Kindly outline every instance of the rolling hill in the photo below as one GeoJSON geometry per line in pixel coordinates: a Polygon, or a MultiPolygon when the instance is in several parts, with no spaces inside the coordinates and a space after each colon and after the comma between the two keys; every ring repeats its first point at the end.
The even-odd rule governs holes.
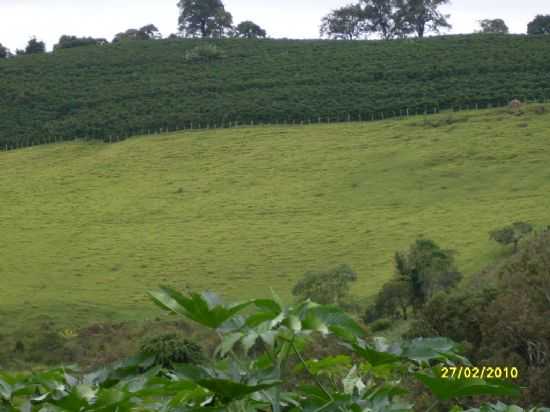
{"type": "Polygon", "coordinates": [[[153,131],[226,126],[231,123],[280,123],[378,119],[405,113],[431,112],[448,108],[502,106],[514,98],[542,101],[550,97],[550,36],[468,35],[387,41],[356,41],[222,40],[218,41],[186,40],[134,41],[98,47],[82,47],[0,61],[0,147],[4,149],[77,138],[118,139],[153,131]]]}
{"type": "Polygon", "coordinates": [[[49,320],[69,326],[103,319],[138,318],[156,315],[144,292],[160,284],[196,290],[210,289],[233,298],[256,297],[272,288],[288,299],[293,283],[307,270],[324,269],[343,262],[352,266],[360,276],[352,292],[359,297],[370,297],[392,273],[393,252],[406,247],[421,234],[457,251],[460,269],[471,275],[503,250],[488,240],[488,231],[520,219],[546,225],[550,220],[550,193],[549,106],[530,106],[520,115],[505,108],[413,117],[405,120],[278,127],[253,127],[163,134],[155,137],[139,137],[114,144],[79,140],[0,153],[0,234],[0,315],[3,332],[49,320]]]}

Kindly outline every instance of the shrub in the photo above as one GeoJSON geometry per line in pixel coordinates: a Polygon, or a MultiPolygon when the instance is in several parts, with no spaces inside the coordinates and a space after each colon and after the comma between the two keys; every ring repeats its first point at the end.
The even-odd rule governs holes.
{"type": "Polygon", "coordinates": [[[221,49],[215,45],[211,44],[207,44],[203,45],[200,45],[193,48],[185,53],[185,60],[191,62],[207,62],[212,60],[219,59],[225,57],[225,53],[221,49]]]}
{"type": "Polygon", "coordinates": [[[523,222],[516,222],[511,225],[495,230],[491,231],[489,235],[491,239],[501,244],[506,245],[513,244],[513,248],[514,252],[517,252],[519,243],[525,236],[533,231],[533,227],[531,224],[523,222]]]}
{"type": "Polygon", "coordinates": [[[373,332],[379,332],[387,330],[391,328],[392,324],[391,320],[385,319],[380,319],[375,321],[369,325],[369,329],[373,332]]]}
{"type": "Polygon", "coordinates": [[[141,344],[140,353],[147,356],[154,356],[156,364],[168,367],[177,363],[185,363],[196,364],[201,362],[204,358],[201,347],[195,343],[185,339],[181,334],[171,333],[148,338],[141,344]]]}
{"type": "Polygon", "coordinates": [[[303,278],[299,280],[292,290],[292,294],[303,299],[310,299],[318,303],[325,304],[342,304],[349,293],[349,283],[357,281],[357,274],[348,265],[342,264],[328,271],[316,272],[311,271],[304,274],[303,278]]]}

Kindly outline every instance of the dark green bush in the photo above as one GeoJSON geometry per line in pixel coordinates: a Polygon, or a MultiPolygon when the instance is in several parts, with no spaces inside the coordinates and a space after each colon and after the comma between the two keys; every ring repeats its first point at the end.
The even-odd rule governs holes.
{"type": "Polygon", "coordinates": [[[184,363],[197,364],[204,360],[203,352],[199,345],[185,338],[181,334],[171,333],[148,338],[141,344],[140,353],[147,356],[155,356],[155,363],[167,367],[177,363],[184,363]]]}
{"type": "Polygon", "coordinates": [[[389,329],[392,325],[392,321],[387,319],[379,319],[368,325],[368,327],[373,333],[384,331],[389,329]]]}
{"type": "Polygon", "coordinates": [[[185,61],[195,62],[210,61],[215,59],[219,59],[224,57],[224,53],[220,48],[213,44],[202,44],[204,45],[199,45],[190,50],[185,53],[185,61]]]}

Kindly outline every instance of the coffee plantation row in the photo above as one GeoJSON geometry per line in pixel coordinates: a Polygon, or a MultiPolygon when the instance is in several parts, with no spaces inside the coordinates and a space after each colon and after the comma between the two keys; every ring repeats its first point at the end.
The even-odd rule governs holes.
{"type": "Polygon", "coordinates": [[[0,147],[4,149],[77,138],[89,138],[116,141],[132,135],[179,129],[229,126],[254,123],[299,123],[353,120],[368,120],[455,108],[471,108],[506,104],[513,98],[542,101],[550,96],[550,36],[482,35],[465,35],[391,41],[185,40],[132,41],[112,45],[83,47],[0,61],[0,147]]]}

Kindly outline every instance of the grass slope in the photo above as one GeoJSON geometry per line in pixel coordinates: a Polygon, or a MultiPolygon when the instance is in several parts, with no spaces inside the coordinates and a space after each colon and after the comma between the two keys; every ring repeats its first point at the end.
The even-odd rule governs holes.
{"type": "Polygon", "coordinates": [[[144,293],[161,283],[200,291],[207,288],[236,299],[267,294],[269,286],[287,298],[294,282],[307,270],[326,268],[339,263],[349,263],[360,275],[353,293],[369,297],[392,273],[392,256],[397,249],[405,248],[421,233],[457,251],[461,269],[470,273],[479,269],[502,249],[488,240],[487,231],[520,219],[542,224],[550,222],[550,161],[549,140],[550,114],[537,114],[531,109],[520,117],[501,109],[392,121],[287,127],[258,127],[159,135],[154,138],[137,138],[115,144],[77,141],[0,153],[0,235],[0,322],[2,330],[38,324],[49,319],[68,325],[110,318],[134,318],[157,315],[144,293]]]}
{"type": "Polygon", "coordinates": [[[484,35],[469,35],[387,41],[351,41],[229,40],[214,41],[224,57],[206,62],[187,59],[189,51],[206,44],[204,40],[135,41],[100,47],[84,47],[58,51],[52,54],[25,56],[0,62],[0,147],[26,146],[58,139],[123,137],[144,133],[149,129],[178,129],[233,122],[317,121],[319,116],[333,119],[388,117],[406,109],[432,112],[437,107],[507,104],[513,97],[535,99],[550,98],[550,36],[484,35]]]}

